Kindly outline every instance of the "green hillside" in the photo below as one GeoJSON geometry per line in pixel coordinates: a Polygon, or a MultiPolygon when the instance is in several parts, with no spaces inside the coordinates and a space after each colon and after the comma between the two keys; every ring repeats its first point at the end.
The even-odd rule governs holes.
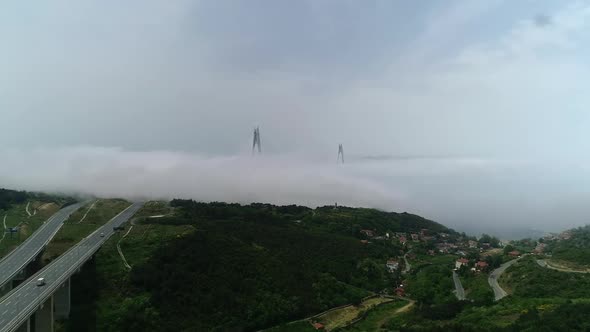
{"type": "Polygon", "coordinates": [[[412,232],[421,230],[453,232],[439,224],[407,213],[389,213],[368,209],[323,207],[314,210],[299,206],[275,206],[267,204],[244,205],[220,203],[202,203],[184,200],[174,200],[167,206],[150,203],[138,214],[144,216],[137,220],[126,238],[122,233],[111,238],[85,273],[95,275],[72,279],[74,287],[85,290],[89,287],[88,280],[95,280],[99,289],[94,295],[89,291],[79,302],[88,309],[76,312],[64,326],[64,330],[109,331],[134,330],[159,331],[253,331],[304,318],[343,304],[359,303],[365,296],[386,290],[391,292],[401,280],[400,272],[389,273],[384,263],[389,259],[403,254],[402,247],[397,241],[374,239],[367,243],[360,229],[372,229],[377,236],[390,232],[412,232]],[[116,250],[118,241],[133,270],[125,270],[116,250]]]}

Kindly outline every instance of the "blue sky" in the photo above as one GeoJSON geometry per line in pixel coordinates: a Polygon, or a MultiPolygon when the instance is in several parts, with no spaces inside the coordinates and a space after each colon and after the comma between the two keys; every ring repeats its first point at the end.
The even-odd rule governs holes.
{"type": "MultiPolygon", "coordinates": [[[[590,30],[590,1],[441,1],[234,0],[124,1],[59,0],[50,2],[4,1],[0,5],[0,105],[2,120],[0,140],[5,148],[23,152],[17,160],[29,161],[28,151],[69,149],[80,154],[80,145],[92,149],[80,158],[89,162],[113,146],[122,160],[127,160],[122,151],[168,151],[208,158],[231,158],[248,154],[252,128],[260,126],[266,156],[296,155],[307,162],[333,162],[338,143],[344,144],[347,157],[354,164],[338,182],[352,176],[386,186],[376,191],[392,193],[391,208],[379,193],[376,207],[416,211],[458,226],[474,219],[496,220],[489,211],[495,211],[507,225],[516,221],[531,222],[550,228],[565,210],[571,213],[559,225],[585,223],[590,192],[586,190],[590,145],[588,38],[590,30]],[[390,160],[366,163],[366,156],[391,156],[390,160]],[[410,162],[400,162],[399,157],[422,156],[410,162]]],[[[312,193],[295,186],[293,200],[312,193]]],[[[276,198],[276,194],[269,189],[259,200],[276,198]]],[[[74,166],[48,161],[51,165],[62,165],[64,174],[74,166]]],[[[331,202],[332,198],[325,194],[315,202],[331,202]]],[[[368,205],[366,196],[350,203],[368,205]]],[[[0,181],[12,175],[0,169],[0,181]]],[[[248,191],[234,199],[248,201],[248,191]]],[[[313,168],[307,164],[301,168],[308,174],[313,168]]],[[[58,185],[48,180],[46,188],[58,185]]]]}

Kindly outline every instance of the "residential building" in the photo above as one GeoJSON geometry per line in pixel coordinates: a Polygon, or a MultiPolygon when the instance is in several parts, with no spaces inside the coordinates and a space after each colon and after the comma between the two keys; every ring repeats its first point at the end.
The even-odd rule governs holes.
{"type": "Polygon", "coordinates": [[[459,258],[456,262],[455,267],[457,268],[455,269],[459,269],[463,266],[467,266],[469,262],[469,260],[465,258],[459,258]]]}

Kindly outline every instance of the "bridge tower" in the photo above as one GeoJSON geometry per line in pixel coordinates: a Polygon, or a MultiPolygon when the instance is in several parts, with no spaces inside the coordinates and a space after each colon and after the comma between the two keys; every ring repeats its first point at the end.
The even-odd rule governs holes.
{"type": "Polygon", "coordinates": [[[256,153],[255,152],[256,146],[259,154],[261,153],[261,143],[260,136],[259,127],[256,127],[254,130],[253,142],[252,149],[252,154],[256,153]]]}
{"type": "Polygon", "coordinates": [[[343,145],[341,144],[339,144],[338,153],[337,163],[340,162],[343,164],[344,164],[344,158],[343,145]]]}

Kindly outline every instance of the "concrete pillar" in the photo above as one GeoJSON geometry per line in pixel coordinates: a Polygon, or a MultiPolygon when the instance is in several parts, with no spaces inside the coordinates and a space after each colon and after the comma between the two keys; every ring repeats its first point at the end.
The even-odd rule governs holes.
{"type": "Polygon", "coordinates": [[[32,320],[28,319],[14,332],[31,332],[31,321],[32,320]]]}
{"type": "Polygon", "coordinates": [[[53,314],[53,296],[50,296],[37,310],[35,313],[35,319],[34,328],[35,326],[34,332],[53,332],[54,319],[53,314]]]}
{"type": "Polygon", "coordinates": [[[71,295],[70,278],[68,278],[57,290],[54,294],[55,318],[60,319],[66,319],[69,317],[71,305],[71,295]]]}

